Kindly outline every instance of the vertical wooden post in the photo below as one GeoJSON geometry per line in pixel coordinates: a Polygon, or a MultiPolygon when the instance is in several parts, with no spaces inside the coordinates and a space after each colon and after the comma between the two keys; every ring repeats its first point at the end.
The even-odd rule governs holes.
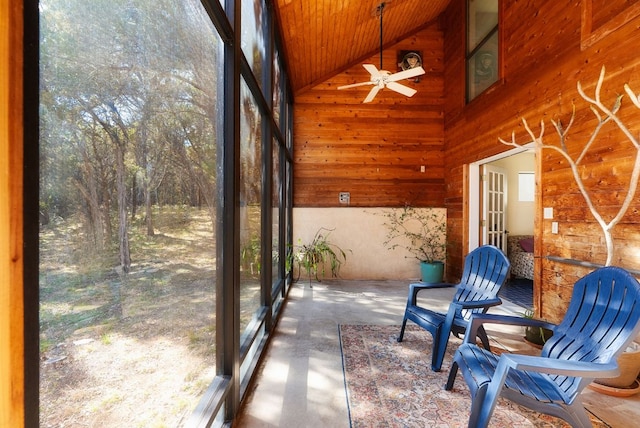
{"type": "Polygon", "coordinates": [[[23,248],[22,241],[23,231],[22,208],[23,120],[23,1],[0,0],[0,427],[24,427],[24,337],[23,314],[23,248]]]}

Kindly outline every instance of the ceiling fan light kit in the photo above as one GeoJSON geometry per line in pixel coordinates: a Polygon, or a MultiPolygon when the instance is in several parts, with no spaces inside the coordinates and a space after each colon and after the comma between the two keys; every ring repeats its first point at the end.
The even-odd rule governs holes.
{"type": "Polygon", "coordinates": [[[380,17],[380,70],[374,64],[363,64],[363,66],[370,74],[370,81],[340,86],[336,89],[340,90],[368,85],[374,85],[362,103],[367,103],[372,101],[381,89],[387,88],[409,97],[413,96],[417,91],[414,89],[399,83],[397,81],[413,78],[425,74],[424,69],[420,65],[414,68],[410,68],[393,74],[383,68],[382,59],[383,61],[383,14],[386,3],[382,2],[375,10],[375,14],[380,17]]]}

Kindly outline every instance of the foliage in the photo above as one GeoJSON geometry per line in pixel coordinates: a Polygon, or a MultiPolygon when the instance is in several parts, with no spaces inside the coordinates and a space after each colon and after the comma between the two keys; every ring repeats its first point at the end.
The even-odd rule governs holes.
{"type": "Polygon", "coordinates": [[[261,270],[261,241],[259,236],[254,236],[250,239],[249,243],[243,246],[241,252],[241,256],[242,266],[243,270],[251,272],[252,275],[258,275],[261,270]]]}
{"type": "MultiPolygon", "coordinates": [[[[549,338],[553,335],[552,331],[546,328],[542,327],[538,327],[527,326],[525,329],[525,335],[526,339],[533,343],[540,345],[544,345],[549,338]]],[[[522,315],[525,318],[530,319],[534,319],[535,311],[528,307],[522,315]]]]}
{"type": "Polygon", "coordinates": [[[286,248],[285,259],[284,257],[285,267],[285,276],[292,275],[293,275],[294,259],[294,246],[291,244],[287,244],[286,248]]]}
{"type": "MultiPolygon", "coordinates": [[[[187,2],[161,0],[157,2],[46,0],[41,3],[41,35],[40,150],[41,215],[45,222],[50,218],[81,218],[89,241],[99,251],[114,242],[118,243],[121,267],[126,271],[130,265],[129,242],[132,227],[128,218],[135,219],[138,207],[142,207],[149,237],[155,234],[152,207],[184,204],[193,207],[206,206],[215,222],[217,174],[217,129],[220,125],[217,64],[222,64],[220,47],[209,42],[215,34],[206,13],[187,2]]],[[[260,168],[248,163],[245,169],[250,172],[245,181],[260,183],[260,168]]],[[[258,140],[259,124],[243,128],[248,141],[258,140]]],[[[244,156],[250,159],[257,157],[247,151],[244,156]]]]}
{"type": "Polygon", "coordinates": [[[406,204],[402,209],[389,210],[382,214],[386,219],[384,225],[387,229],[384,245],[390,250],[394,250],[399,247],[403,248],[419,260],[429,263],[439,261],[443,261],[446,255],[446,213],[432,209],[424,211],[406,204]]]}
{"type": "Polygon", "coordinates": [[[316,280],[320,282],[319,273],[324,279],[327,264],[330,266],[331,277],[337,277],[343,263],[346,263],[346,252],[338,246],[329,241],[329,235],[334,229],[328,229],[321,227],[316,233],[312,241],[306,244],[300,244],[294,250],[294,259],[298,264],[300,268],[305,270],[310,281],[311,281],[312,273],[316,280]]]}

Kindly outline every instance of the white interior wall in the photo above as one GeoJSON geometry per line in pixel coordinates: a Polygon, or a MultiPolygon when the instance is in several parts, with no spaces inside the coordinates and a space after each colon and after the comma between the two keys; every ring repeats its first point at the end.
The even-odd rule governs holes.
{"type": "Polygon", "coordinates": [[[491,163],[507,170],[508,187],[507,229],[510,235],[534,235],[534,222],[535,204],[533,201],[529,202],[520,202],[518,199],[518,172],[535,172],[535,154],[527,152],[507,157],[491,163]]]}

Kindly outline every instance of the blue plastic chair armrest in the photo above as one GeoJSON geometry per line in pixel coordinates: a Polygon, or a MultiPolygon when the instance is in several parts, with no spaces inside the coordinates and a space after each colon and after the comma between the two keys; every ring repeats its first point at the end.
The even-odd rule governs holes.
{"type": "Polygon", "coordinates": [[[595,378],[608,377],[614,377],[619,375],[619,369],[615,360],[608,363],[595,363],[583,361],[567,360],[526,355],[503,353],[500,357],[509,368],[525,371],[538,372],[555,375],[595,378]]]}
{"type": "Polygon", "coordinates": [[[417,295],[420,291],[428,289],[444,288],[448,288],[455,287],[455,284],[445,283],[424,283],[421,282],[417,283],[411,283],[409,286],[409,301],[411,305],[415,305],[417,300],[417,295]]]}
{"type": "Polygon", "coordinates": [[[501,315],[484,313],[482,314],[472,314],[465,336],[464,342],[470,343],[474,343],[478,328],[483,324],[495,324],[521,326],[542,327],[553,331],[556,326],[555,324],[541,320],[515,316],[501,315]]]}

